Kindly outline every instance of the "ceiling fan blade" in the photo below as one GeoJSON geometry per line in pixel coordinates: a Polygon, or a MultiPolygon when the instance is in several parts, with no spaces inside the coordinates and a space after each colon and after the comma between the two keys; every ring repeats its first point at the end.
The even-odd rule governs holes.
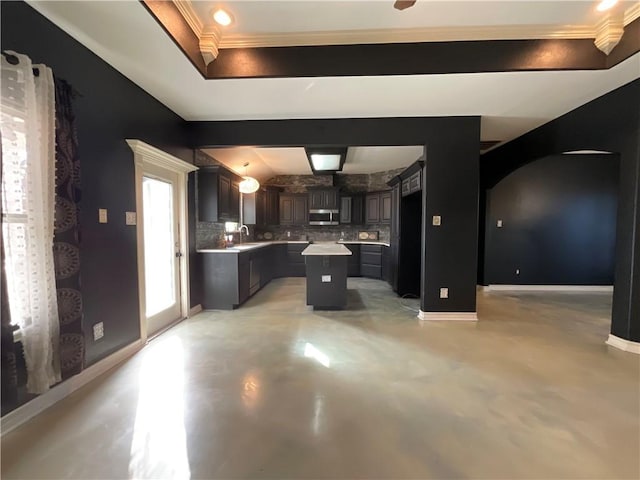
{"type": "Polygon", "coordinates": [[[396,0],[393,7],[399,10],[403,10],[408,8],[412,6],[416,3],[416,0],[396,0]]]}

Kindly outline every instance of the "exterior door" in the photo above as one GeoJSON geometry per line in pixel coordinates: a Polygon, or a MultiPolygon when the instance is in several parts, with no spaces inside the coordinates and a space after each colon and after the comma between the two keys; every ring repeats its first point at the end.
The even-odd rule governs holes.
{"type": "Polygon", "coordinates": [[[165,328],[181,317],[180,259],[179,222],[178,174],[157,166],[150,166],[145,168],[142,180],[144,245],[145,307],[145,315],[147,326],[147,334],[150,336],[165,328]]]}

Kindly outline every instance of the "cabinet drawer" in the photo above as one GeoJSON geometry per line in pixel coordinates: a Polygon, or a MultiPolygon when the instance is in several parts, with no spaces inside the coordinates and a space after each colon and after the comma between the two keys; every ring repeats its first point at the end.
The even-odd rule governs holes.
{"type": "Polygon", "coordinates": [[[375,253],[381,255],[382,253],[383,245],[370,245],[364,244],[360,246],[360,252],[363,253],[375,253]]]}
{"type": "Polygon", "coordinates": [[[361,252],[360,261],[361,265],[365,265],[382,266],[382,257],[381,253],[377,253],[361,252]]]}
{"type": "Polygon", "coordinates": [[[367,265],[363,264],[360,268],[360,274],[364,277],[380,279],[382,275],[382,266],[367,265]]]}

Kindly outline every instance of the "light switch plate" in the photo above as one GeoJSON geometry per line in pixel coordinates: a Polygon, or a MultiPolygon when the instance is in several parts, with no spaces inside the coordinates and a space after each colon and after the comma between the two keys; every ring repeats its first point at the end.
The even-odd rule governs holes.
{"type": "Polygon", "coordinates": [[[435,226],[440,226],[441,224],[441,216],[437,215],[432,217],[434,218],[433,219],[432,224],[435,226]]]}
{"type": "Polygon", "coordinates": [[[503,226],[503,221],[501,220],[497,220],[497,227],[500,228],[503,226]]]}
{"type": "Polygon", "coordinates": [[[108,216],[107,209],[100,208],[99,210],[98,208],[99,219],[99,223],[105,223],[105,225],[108,221],[108,216]]]}
{"type": "Polygon", "coordinates": [[[322,283],[330,283],[331,281],[331,275],[322,275],[322,283]]]}
{"type": "Polygon", "coordinates": [[[449,298],[448,297],[448,288],[441,288],[440,291],[440,298],[445,299],[449,298]]]}
{"type": "Polygon", "coordinates": [[[137,217],[136,212],[125,212],[125,219],[126,225],[136,225],[137,221],[137,217]]]}

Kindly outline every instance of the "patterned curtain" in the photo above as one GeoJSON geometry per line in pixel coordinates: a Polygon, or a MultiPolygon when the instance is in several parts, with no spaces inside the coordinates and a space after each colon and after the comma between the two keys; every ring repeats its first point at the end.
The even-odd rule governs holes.
{"type": "Polygon", "coordinates": [[[80,257],[79,204],[81,199],[80,162],[77,153],[77,136],[72,105],[75,93],[72,87],[62,79],[55,78],[56,102],[56,175],[55,183],[56,197],[54,248],[55,271],[60,329],[60,353],[62,379],[65,379],[80,372],[84,368],[85,348],[82,326],[83,322],[83,309],[80,276],[80,257]]]}

